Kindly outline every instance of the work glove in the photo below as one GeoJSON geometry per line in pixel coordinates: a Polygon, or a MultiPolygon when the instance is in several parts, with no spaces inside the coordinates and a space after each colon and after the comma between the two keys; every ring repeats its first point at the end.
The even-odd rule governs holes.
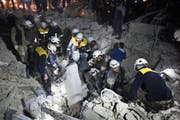
{"type": "Polygon", "coordinates": [[[133,108],[137,106],[137,103],[132,101],[129,101],[128,104],[129,107],[133,107],[133,108]]]}
{"type": "Polygon", "coordinates": [[[56,75],[58,75],[59,69],[57,68],[52,72],[56,75]]]}
{"type": "Polygon", "coordinates": [[[93,66],[95,64],[95,60],[94,59],[90,59],[88,62],[89,66],[93,66]]]}
{"type": "Polygon", "coordinates": [[[17,51],[18,49],[18,45],[15,45],[14,47],[17,51]]]}

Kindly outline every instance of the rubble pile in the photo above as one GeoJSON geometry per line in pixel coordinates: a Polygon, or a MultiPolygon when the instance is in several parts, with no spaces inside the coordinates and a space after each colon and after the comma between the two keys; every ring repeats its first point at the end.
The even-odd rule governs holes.
{"type": "MultiPolygon", "coordinates": [[[[123,64],[125,68],[127,81],[134,79],[135,72],[133,69],[135,60],[140,57],[143,57],[150,61],[150,65],[156,70],[160,72],[167,68],[175,70],[176,74],[180,74],[179,53],[179,48],[176,48],[173,44],[161,41],[155,36],[159,33],[154,32],[154,25],[142,23],[132,22],[128,24],[124,24],[125,28],[123,32],[122,38],[118,40],[111,35],[113,31],[111,26],[100,25],[96,22],[94,18],[84,17],[80,17],[71,18],[58,13],[47,12],[46,17],[55,20],[62,29],[68,28],[71,29],[76,27],[85,34],[86,37],[94,37],[96,40],[100,48],[104,53],[108,53],[114,43],[118,41],[124,42],[127,53],[127,57],[123,64]]],[[[11,115],[13,110],[17,112],[16,117],[20,119],[20,120],[36,118],[38,120],[43,120],[64,119],[71,120],[76,119],[62,114],[66,107],[66,97],[66,93],[63,84],[59,83],[53,84],[52,89],[55,95],[46,97],[39,82],[33,78],[26,78],[26,66],[16,60],[12,53],[8,50],[2,40],[0,38],[0,58],[1,56],[0,65],[0,92],[1,90],[0,99],[0,112],[0,119],[4,119],[3,118],[11,115]],[[25,110],[31,113],[31,116],[24,116],[24,110],[25,110]],[[6,111],[7,115],[4,116],[6,111]],[[9,112],[7,112],[9,108],[9,112]]],[[[168,83],[173,90],[175,95],[176,105],[180,106],[178,102],[180,99],[180,85],[178,76],[174,79],[169,79],[168,83]]],[[[163,26],[159,26],[159,29],[163,28],[163,26]]],[[[177,115],[175,119],[179,119],[177,115]]],[[[175,111],[174,114],[178,115],[175,111]]]]}

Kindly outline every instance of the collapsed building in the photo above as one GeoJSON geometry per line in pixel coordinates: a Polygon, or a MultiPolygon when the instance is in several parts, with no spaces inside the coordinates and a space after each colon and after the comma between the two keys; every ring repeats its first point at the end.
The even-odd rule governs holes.
{"type": "MultiPolygon", "coordinates": [[[[124,42],[127,53],[127,57],[123,64],[126,70],[126,77],[128,82],[134,78],[135,72],[133,69],[133,65],[135,60],[140,57],[143,57],[150,61],[150,65],[156,70],[160,72],[167,68],[168,68],[174,71],[173,78],[169,79],[168,83],[173,90],[175,95],[176,107],[170,111],[164,111],[160,114],[154,114],[154,116],[150,118],[147,118],[147,116],[142,117],[136,116],[137,119],[154,119],[154,120],[161,119],[165,116],[170,119],[174,119],[178,120],[179,116],[179,109],[179,105],[178,101],[180,100],[179,93],[179,75],[180,71],[179,56],[179,42],[172,40],[173,36],[173,32],[171,32],[170,37],[164,37],[169,29],[163,24],[163,13],[161,10],[157,12],[140,17],[136,19],[123,24],[123,31],[121,39],[116,39],[112,34],[113,28],[110,26],[99,25],[96,21],[95,17],[91,16],[88,16],[88,12],[83,13],[83,18],[79,13],[79,9],[74,11],[70,8],[62,14],[57,13],[59,12],[47,12],[45,16],[54,19],[63,29],[67,28],[71,28],[78,27],[85,35],[94,37],[99,45],[101,50],[106,54],[113,47],[112,44],[118,41],[124,42]]],[[[0,106],[1,110],[0,119],[11,120],[15,119],[24,120],[30,120],[36,118],[37,120],[64,119],[70,120],[77,119],[64,114],[62,113],[67,110],[67,98],[66,91],[64,87],[63,82],[54,83],[53,87],[53,91],[55,95],[51,97],[45,97],[42,87],[35,79],[31,78],[30,79],[26,78],[25,65],[16,60],[15,56],[9,51],[5,45],[6,41],[4,40],[2,34],[1,43],[1,52],[0,54],[1,58],[0,63],[1,97],[1,101],[0,106]]],[[[105,109],[101,106],[99,106],[99,111],[97,106],[96,112],[103,116],[104,112],[111,111],[114,108],[105,109]]],[[[109,114],[99,119],[113,119],[111,120],[120,119],[116,116],[115,118],[113,113],[109,112],[109,114]]],[[[85,113],[86,117],[92,114],[91,110],[90,113],[85,113]]],[[[134,119],[133,115],[127,115],[129,118],[134,119]]],[[[116,94],[113,93],[113,95],[117,98],[116,94]]],[[[144,112],[142,116],[145,115],[145,111],[141,110],[144,112]]],[[[89,100],[88,106],[91,102],[89,100]]],[[[125,104],[125,108],[127,107],[125,104]]],[[[93,114],[95,116],[97,114],[93,114]]]]}

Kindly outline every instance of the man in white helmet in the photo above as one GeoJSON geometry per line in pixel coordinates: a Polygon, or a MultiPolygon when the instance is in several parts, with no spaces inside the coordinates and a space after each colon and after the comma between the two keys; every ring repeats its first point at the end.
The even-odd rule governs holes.
{"type": "Polygon", "coordinates": [[[179,29],[175,31],[174,34],[175,41],[180,42],[180,29],[179,29]]]}
{"type": "MultiPolygon", "coordinates": [[[[90,74],[95,80],[93,81],[96,81],[96,89],[99,94],[100,92],[104,86],[103,87],[104,83],[105,75],[107,71],[107,65],[108,61],[106,61],[106,56],[102,53],[103,52],[99,50],[95,50],[93,53],[93,58],[91,58],[88,62],[90,69],[89,74],[90,72],[90,74]]],[[[88,85],[91,86],[93,85],[88,85]]],[[[90,81],[89,83],[91,83],[90,81]]]]}
{"type": "Polygon", "coordinates": [[[61,68],[57,61],[56,51],[57,49],[55,45],[51,43],[49,43],[47,47],[48,49],[48,61],[53,69],[53,73],[56,75],[58,75],[60,68],[61,68]]]}
{"type": "Polygon", "coordinates": [[[135,79],[133,83],[132,84],[129,95],[129,105],[134,106],[134,104],[133,104],[137,99],[137,92],[139,88],[143,88],[142,89],[145,93],[145,99],[144,103],[147,111],[159,112],[161,110],[165,110],[169,108],[173,105],[173,97],[171,89],[167,86],[166,81],[155,71],[148,67],[148,63],[146,59],[142,58],[140,58],[135,61],[134,68],[137,72],[138,71],[135,77],[135,79]]]}
{"type": "Polygon", "coordinates": [[[69,54],[70,57],[73,52],[74,51],[79,50],[80,53],[86,53],[87,51],[87,44],[88,42],[86,37],[83,37],[85,36],[81,33],[78,33],[75,38],[73,36],[72,38],[68,45],[67,50],[69,54]]]}
{"type": "Polygon", "coordinates": [[[122,95],[123,84],[124,84],[123,82],[125,78],[125,71],[121,66],[120,68],[120,63],[116,60],[112,59],[109,63],[109,65],[110,69],[108,71],[106,75],[105,83],[105,87],[110,89],[119,94],[122,95]]]}

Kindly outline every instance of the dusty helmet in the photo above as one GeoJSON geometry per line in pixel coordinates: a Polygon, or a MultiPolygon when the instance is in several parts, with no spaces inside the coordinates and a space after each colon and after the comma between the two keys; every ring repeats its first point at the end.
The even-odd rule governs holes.
{"type": "Polygon", "coordinates": [[[57,26],[58,24],[56,23],[58,22],[52,21],[51,25],[52,23],[52,26],[57,26]]]}
{"type": "Polygon", "coordinates": [[[180,41],[180,29],[178,29],[178,30],[174,32],[174,37],[176,41],[180,41]]]}
{"type": "Polygon", "coordinates": [[[95,59],[100,55],[102,55],[102,52],[99,50],[95,50],[93,53],[93,58],[95,59]]]}
{"type": "Polygon", "coordinates": [[[149,66],[148,65],[148,64],[147,60],[143,58],[140,58],[136,60],[134,64],[134,69],[137,70],[141,69],[141,68],[149,66]]]}
{"type": "Polygon", "coordinates": [[[72,59],[77,62],[80,58],[80,54],[79,51],[74,51],[72,54],[72,59]]]}
{"type": "Polygon", "coordinates": [[[51,37],[51,42],[54,43],[59,43],[60,39],[56,36],[52,36],[54,37],[51,37]]]}
{"type": "Polygon", "coordinates": [[[83,34],[82,33],[78,33],[76,36],[77,41],[82,41],[83,37],[83,34]]]}
{"type": "Polygon", "coordinates": [[[47,23],[45,22],[41,22],[41,27],[43,28],[47,28],[47,23]]]}
{"type": "Polygon", "coordinates": [[[52,53],[55,53],[57,49],[55,45],[51,43],[49,43],[47,47],[52,53]]]}
{"type": "Polygon", "coordinates": [[[96,40],[92,37],[88,37],[88,42],[90,43],[94,40],[96,40]]]}
{"type": "Polygon", "coordinates": [[[72,30],[72,34],[76,34],[79,33],[79,29],[75,28],[72,30]]]}
{"type": "Polygon", "coordinates": [[[33,27],[33,25],[31,21],[30,20],[26,20],[24,24],[24,25],[29,27],[33,27]]]}
{"type": "Polygon", "coordinates": [[[120,66],[119,62],[115,60],[111,60],[109,64],[109,65],[111,68],[115,68],[120,66]]]}

